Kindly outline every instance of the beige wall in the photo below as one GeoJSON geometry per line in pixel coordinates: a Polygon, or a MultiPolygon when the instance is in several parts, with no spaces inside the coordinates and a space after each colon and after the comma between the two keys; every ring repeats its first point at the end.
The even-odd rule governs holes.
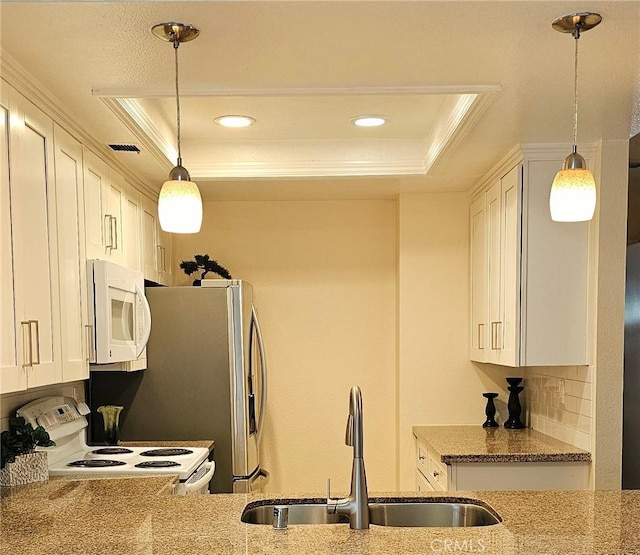
{"type": "Polygon", "coordinates": [[[403,194],[399,200],[399,305],[398,325],[399,347],[398,408],[398,486],[401,491],[415,489],[414,444],[411,429],[413,425],[481,425],[485,417],[483,391],[497,391],[505,400],[504,377],[514,372],[490,365],[477,366],[469,361],[468,350],[469,236],[468,195],[464,193],[443,193],[439,194],[403,194]]]}
{"type": "Polygon", "coordinates": [[[624,318],[627,198],[629,141],[601,141],[595,172],[599,188],[598,205],[591,226],[591,273],[593,277],[590,293],[591,299],[592,361],[595,391],[594,411],[592,483],[596,489],[620,489],[621,483],[623,362],[624,358],[624,318]]]}
{"type": "MultiPolygon", "coordinates": [[[[370,490],[392,490],[395,486],[396,265],[396,201],[351,201],[273,202],[205,202],[203,229],[198,235],[173,236],[174,268],[183,260],[205,252],[228,268],[233,276],[251,281],[255,288],[255,299],[265,339],[269,369],[269,399],[264,439],[264,465],[272,474],[269,491],[324,492],[326,478],[331,477],[334,491],[349,489],[352,450],[343,444],[350,386],[359,384],[363,393],[367,474],[370,490]]],[[[191,281],[181,273],[176,283],[187,284],[191,281]]]]}

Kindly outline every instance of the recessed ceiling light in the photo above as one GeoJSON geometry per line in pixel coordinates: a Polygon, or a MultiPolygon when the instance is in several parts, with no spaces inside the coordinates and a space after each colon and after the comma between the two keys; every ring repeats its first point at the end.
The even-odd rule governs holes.
{"type": "Polygon", "coordinates": [[[224,115],[226,116],[221,116],[214,119],[215,123],[224,127],[237,128],[247,127],[252,125],[255,123],[255,119],[247,116],[235,115],[224,115]]]}
{"type": "Polygon", "coordinates": [[[375,127],[383,125],[387,122],[389,118],[382,116],[358,116],[351,120],[354,125],[361,127],[375,127]]]}

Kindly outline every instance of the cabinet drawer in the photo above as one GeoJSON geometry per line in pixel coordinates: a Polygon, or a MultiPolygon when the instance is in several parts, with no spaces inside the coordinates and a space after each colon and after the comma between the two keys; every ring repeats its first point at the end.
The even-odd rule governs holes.
{"type": "Polygon", "coordinates": [[[444,491],[448,489],[448,477],[447,466],[439,461],[437,459],[430,451],[428,454],[428,464],[429,468],[428,475],[430,481],[436,489],[444,491]]]}

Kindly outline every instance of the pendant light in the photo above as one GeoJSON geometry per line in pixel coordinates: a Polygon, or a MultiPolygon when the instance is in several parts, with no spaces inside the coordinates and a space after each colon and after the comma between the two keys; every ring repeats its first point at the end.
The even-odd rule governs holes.
{"type": "Polygon", "coordinates": [[[154,35],[173,44],[175,56],[175,82],[177,126],[177,144],[178,152],[177,165],[170,171],[168,180],[163,183],[159,196],[158,211],[160,226],[165,231],[173,233],[196,233],[200,231],[202,220],[202,200],[197,184],[191,181],[189,173],[186,168],[182,166],[180,122],[180,104],[178,80],[178,49],[181,43],[193,40],[199,35],[199,30],[191,25],[181,23],[169,22],[155,25],[152,29],[154,35]]]}
{"type": "Polygon", "coordinates": [[[602,18],[598,13],[585,12],[567,15],[557,19],[552,23],[552,27],[557,31],[571,34],[575,40],[574,77],[573,150],[565,159],[562,170],[558,172],[552,184],[550,196],[550,210],[552,220],[562,222],[575,222],[591,220],[595,211],[596,199],[596,186],[593,174],[587,169],[585,160],[577,151],[578,105],[578,43],[581,33],[590,30],[601,22],[602,18]]]}

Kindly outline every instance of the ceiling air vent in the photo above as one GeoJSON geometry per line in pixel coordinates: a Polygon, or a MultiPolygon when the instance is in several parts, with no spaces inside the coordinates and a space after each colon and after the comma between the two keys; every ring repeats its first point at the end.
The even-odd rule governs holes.
{"type": "Polygon", "coordinates": [[[114,151],[134,152],[139,153],[140,153],[140,149],[135,145],[125,144],[109,144],[108,146],[114,151]]]}

